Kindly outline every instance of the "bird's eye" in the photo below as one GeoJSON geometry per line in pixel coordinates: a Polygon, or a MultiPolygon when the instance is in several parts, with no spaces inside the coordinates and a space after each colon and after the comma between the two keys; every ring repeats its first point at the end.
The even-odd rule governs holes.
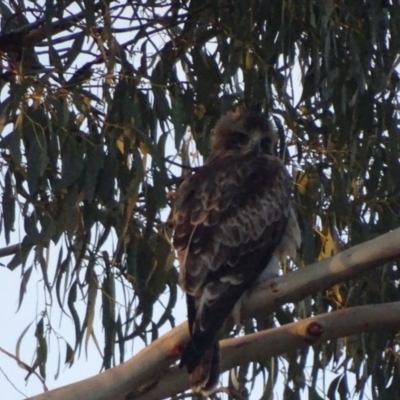
{"type": "Polygon", "coordinates": [[[246,144],[249,142],[249,138],[248,135],[242,132],[238,131],[234,131],[231,135],[231,139],[234,147],[247,145],[246,144]]]}
{"type": "Polygon", "coordinates": [[[271,148],[271,142],[270,138],[266,137],[262,138],[262,139],[260,143],[260,146],[263,152],[266,153],[270,153],[272,149],[271,148]]]}

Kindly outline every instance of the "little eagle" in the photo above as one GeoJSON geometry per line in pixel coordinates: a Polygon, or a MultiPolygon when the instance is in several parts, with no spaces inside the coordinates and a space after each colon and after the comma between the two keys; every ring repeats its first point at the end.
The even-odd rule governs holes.
{"type": "Polygon", "coordinates": [[[265,114],[245,109],[239,108],[222,117],[214,127],[210,156],[205,164],[194,173],[185,179],[175,194],[172,217],[174,228],[173,240],[180,266],[179,284],[186,294],[190,340],[181,357],[180,366],[185,366],[191,376],[192,391],[206,395],[212,393],[219,381],[220,369],[218,335],[224,323],[237,308],[244,294],[262,279],[277,274],[279,263],[288,256],[294,257],[300,244],[300,233],[292,201],[293,182],[282,160],[275,155],[277,136],[265,114]]]}

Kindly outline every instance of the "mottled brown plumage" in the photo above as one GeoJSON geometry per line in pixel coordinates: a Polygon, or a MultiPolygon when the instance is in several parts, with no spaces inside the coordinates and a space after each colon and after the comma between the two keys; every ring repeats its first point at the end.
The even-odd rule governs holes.
{"type": "Polygon", "coordinates": [[[191,340],[183,352],[180,365],[186,366],[191,376],[192,390],[206,394],[212,392],[219,380],[219,359],[218,332],[245,292],[257,282],[264,270],[275,269],[278,261],[288,254],[294,256],[299,243],[299,230],[291,204],[293,183],[282,161],[274,155],[276,136],[271,128],[265,115],[245,110],[239,110],[221,118],[214,130],[211,154],[206,164],[184,181],[176,193],[173,210],[174,242],[180,265],[180,285],[187,295],[188,317],[191,340]]]}

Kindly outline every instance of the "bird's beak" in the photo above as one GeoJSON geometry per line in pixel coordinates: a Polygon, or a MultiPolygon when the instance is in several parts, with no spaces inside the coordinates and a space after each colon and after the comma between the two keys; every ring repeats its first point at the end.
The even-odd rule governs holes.
{"type": "Polygon", "coordinates": [[[253,152],[257,154],[261,154],[262,153],[261,142],[261,136],[258,135],[253,138],[252,148],[253,152]]]}

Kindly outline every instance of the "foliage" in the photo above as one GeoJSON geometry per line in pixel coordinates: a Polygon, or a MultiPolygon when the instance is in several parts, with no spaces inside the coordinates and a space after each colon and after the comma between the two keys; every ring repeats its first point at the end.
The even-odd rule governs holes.
{"type": "MultiPolygon", "coordinates": [[[[170,243],[171,229],[167,221],[171,193],[180,182],[181,164],[194,166],[199,161],[198,152],[206,158],[210,131],[219,116],[236,101],[262,106],[273,114],[281,137],[280,152],[293,167],[296,184],[296,197],[303,234],[303,251],[291,268],[303,266],[398,226],[400,213],[399,116],[398,112],[400,32],[400,5],[397,0],[327,1],[230,0],[137,2],[91,1],[33,2],[29,9],[23,1],[0,2],[1,21],[0,50],[2,59],[0,112],[2,197],[2,234],[7,245],[0,255],[12,255],[6,266],[22,276],[18,302],[23,302],[33,267],[41,269],[45,290],[72,319],[76,331],[74,343],[67,342],[66,363],[73,363],[75,353],[91,338],[96,339],[94,327],[96,302],[102,305],[104,369],[125,359],[125,340],[154,340],[163,324],[174,325],[174,308],[177,296],[177,272],[170,243]],[[47,262],[50,243],[62,244],[52,256],[54,266],[47,262]],[[155,303],[162,298],[165,306],[162,316],[154,316],[155,303]],[[77,311],[76,302],[84,297],[86,308],[84,315],[77,311]],[[18,244],[12,232],[21,228],[22,240],[18,244]],[[18,226],[17,214],[22,216],[23,229],[18,226]]],[[[393,398],[400,395],[398,375],[398,337],[389,332],[349,338],[343,343],[328,343],[315,350],[309,377],[304,370],[310,356],[307,350],[286,356],[285,399],[297,399],[306,387],[310,398],[319,398],[318,379],[330,361],[340,373],[324,394],[329,398],[346,398],[350,390],[362,397],[368,381],[374,398],[393,398]],[[348,388],[350,374],[356,376],[356,387],[348,388]]],[[[295,305],[276,310],[276,319],[280,324],[342,307],[399,300],[399,271],[394,262],[295,305]]],[[[237,372],[240,394],[247,396],[246,382],[267,371],[264,398],[269,398],[275,387],[278,360],[266,360],[263,365],[241,367],[237,372]]],[[[32,367],[45,377],[46,343],[51,332],[51,314],[47,304],[34,332],[38,342],[36,360],[32,367]]],[[[258,328],[255,322],[246,324],[246,333],[258,328]]]]}

